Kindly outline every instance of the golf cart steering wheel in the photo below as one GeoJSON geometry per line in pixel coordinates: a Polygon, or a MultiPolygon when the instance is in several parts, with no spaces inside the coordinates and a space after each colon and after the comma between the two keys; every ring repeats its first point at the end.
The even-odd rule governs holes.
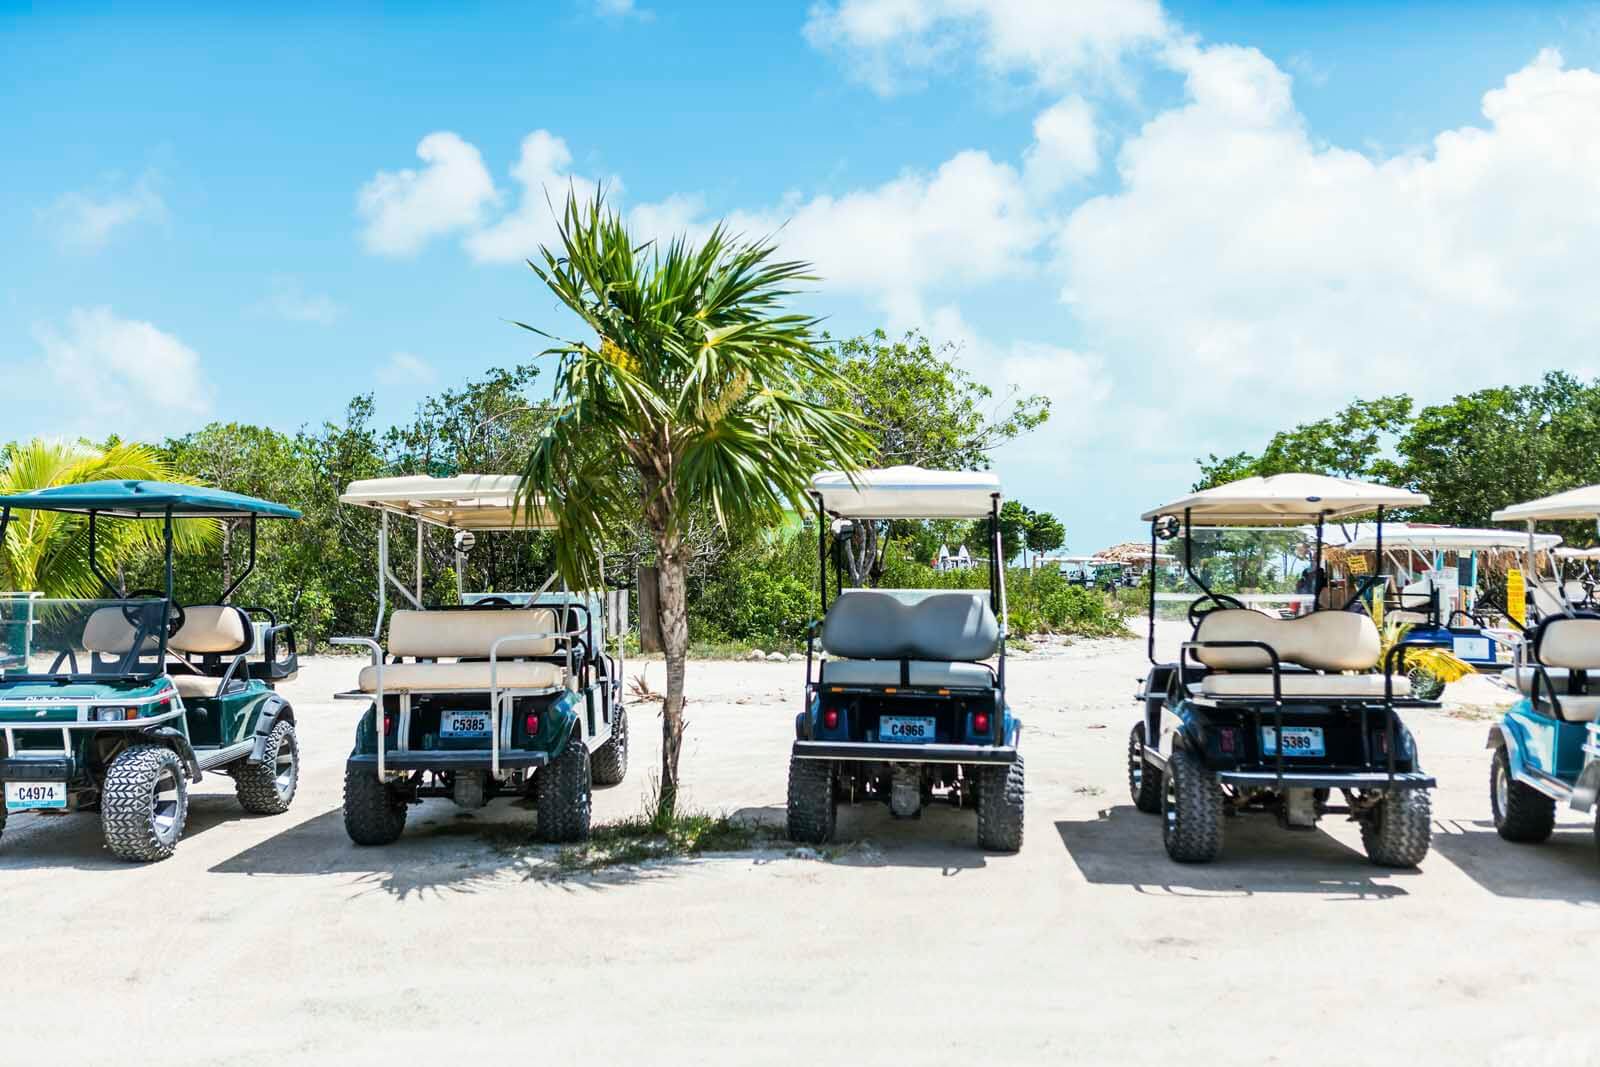
{"type": "Polygon", "coordinates": [[[499,596],[489,596],[476,601],[470,606],[470,610],[509,608],[514,607],[513,603],[507,598],[499,596]]]}
{"type": "MultiPolygon", "coordinates": [[[[174,636],[184,627],[186,616],[183,607],[174,600],[169,603],[169,610],[167,638],[174,636]]],[[[166,594],[162,591],[150,589],[139,589],[126,594],[126,599],[166,599],[166,594]]],[[[143,625],[137,611],[133,605],[124,605],[121,610],[129,624],[139,628],[143,625]]]]}
{"type": "Polygon", "coordinates": [[[1214,611],[1222,609],[1235,609],[1248,610],[1244,604],[1232,596],[1212,593],[1200,598],[1190,604],[1188,611],[1188,620],[1191,626],[1197,629],[1204,617],[1214,611]],[[1203,608],[1209,601],[1213,606],[1203,608]]]}

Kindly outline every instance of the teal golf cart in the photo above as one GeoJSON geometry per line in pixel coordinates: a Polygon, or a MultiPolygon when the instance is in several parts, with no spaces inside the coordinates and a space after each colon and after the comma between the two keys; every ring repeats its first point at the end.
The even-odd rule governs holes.
{"type": "MultiPolygon", "coordinates": [[[[1500,723],[1490,729],[1487,745],[1491,749],[1490,800],[1495,827],[1503,839],[1521,843],[1543,842],[1553,833],[1558,806],[1590,813],[1600,788],[1600,614],[1589,608],[1587,591],[1568,589],[1569,583],[1554,582],[1546,592],[1552,601],[1519,643],[1515,665],[1501,675],[1499,680],[1518,697],[1500,723]]],[[[1528,571],[1533,574],[1536,554],[1535,524],[1542,521],[1600,520],[1600,484],[1512,506],[1493,513],[1496,521],[1525,523],[1528,536],[1528,571]]],[[[1600,846],[1600,820],[1596,820],[1596,842],[1600,846]]]]}
{"type": "Polygon", "coordinates": [[[354,482],[340,498],[344,504],[379,511],[377,619],[372,637],[337,638],[334,643],[362,647],[371,657],[354,690],[336,695],[368,703],[346,765],[343,820],[350,839],[360,845],[384,845],[400,838],[411,806],[439,796],[467,809],[480,808],[498,796],[527,796],[536,805],[536,835],[547,842],[579,841],[590,836],[591,787],[619,785],[628,770],[628,731],[622,689],[626,594],[556,589],[556,574],[533,592],[505,592],[467,593],[462,575],[479,538],[553,528],[553,520],[538,507],[529,512],[518,505],[518,477],[467,475],[449,477],[409,476],[354,482]],[[454,535],[455,604],[428,603],[422,576],[426,537],[438,529],[454,535]],[[416,557],[410,583],[396,575],[390,564],[392,520],[414,523],[416,557]],[[385,618],[390,590],[405,602],[385,618]]]}
{"type": "Polygon", "coordinates": [[[139,861],[163,860],[173,853],[186,822],[190,786],[211,770],[232,776],[241,806],[255,814],[286,812],[296,792],[299,764],[294,712],[273,686],[294,677],[298,663],[293,631],[264,610],[236,606],[228,602],[255,564],[258,518],[299,518],[299,512],[277,504],[204,487],[146,481],[105,481],[70,485],[0,497],[0,541],[35,521],[28,511],[86,515],[81,548],[105,595],[98,599],[51,599],[32,593],[0,593],[0,781],[5,789],[0,831],[7,817],[27,812],[99,812],[107,846],[117,857],[139,861]],[[181,519],[248,520],[250,558],[240,574],[208,604],[180,605],[173,596],[174,523],[181,519]],[[127,592],[101,568],[96,542],[106,519],[161,522],[164,548],[164,588],[127,592]]]}

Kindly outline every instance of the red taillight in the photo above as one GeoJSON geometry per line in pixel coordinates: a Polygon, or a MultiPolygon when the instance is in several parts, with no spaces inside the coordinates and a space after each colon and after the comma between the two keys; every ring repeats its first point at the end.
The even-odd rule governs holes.
{"type": "Polygon", "coordinates": [[[824,728],[830,730],[837,729],[839,722],[839,710],[831,708],[825,710],[822,717],[824,728]]]}
{"type": "Polygon", "coordinates": [[[385,713],[383,719],[383,731],[385,735],[391,733],[393,729],[393,718],[389,713],[385,713]]]}
{"type": "Polygon", "coordinates": [[[975,733],[984,734],[989,731],[990,723],[990,718],[988,713],[979,711],[973,714],[973,728],[975,733]]]}
{"type": "Polygon", "coordinates": [[[538,712],[530,712],[525,717],[525,731],[528,736],[536,736],[540,730],[540,718],[538,712]]]}
{"type": "Polygon", "coordinates": [[[1223,753],[1233,753],[1235,749],[1235,737],[1234,730],[1230,728],[1224,728],[1219,731],[1219,736],[1220,748],[1223,753]]]}

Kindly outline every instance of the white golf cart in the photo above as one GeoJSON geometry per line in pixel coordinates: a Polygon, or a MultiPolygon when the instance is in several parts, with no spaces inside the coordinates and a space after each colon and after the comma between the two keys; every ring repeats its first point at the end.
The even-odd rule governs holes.
{"type": "Polygon", "coordinates": [[[340,502],[379,511],[378,614],[373,636],[339,638],[333,643],[366,647],[372,655],[356,690],[338,696],[372,703],[360,724],[346,770],[344,815],[347,832],[358,845],[386,844],[400,837],[409,805],[428,797],[447,797],[464,808],[480,807],[498,793],[523,793],[536,799],[537,835],[547,841],[579,841],[589,836],[591,785],[618,785],[626,774],[628,753],[627,715],[622,690],[626,595],[553,589],[555,574],[534,592],[467,594],[463,588],[466,559],[480,536],[552,528],[549,516],[518,508],[516,476],[461,475],[447,478],[413,476],[353,482],[340,502]],[[422,580],[425,537],[434,528],[454,534],[458,605],[426,605],[422,580]],[[391,569],[391,524],[394,517],[415,523],[417,552],[410,586],[391,569]],[[388,646],[379,643],[390,588],[406,602],[388,618],[388,646]]]}

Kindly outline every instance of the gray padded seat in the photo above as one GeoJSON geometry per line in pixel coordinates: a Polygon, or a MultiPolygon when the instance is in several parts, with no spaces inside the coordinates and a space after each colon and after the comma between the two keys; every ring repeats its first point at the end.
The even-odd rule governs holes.
{"type": "Polygon", "coordinates": [[[901,682],[901,660],[909,660],[910,685],[933,688],[966,687],[992,688],[995,682],[989,671],[975,663],[992,657],[999,651],[999,627],[986,591],[845,590],[830,607],[821,630],[822,649],[832,658],[823,665],[822,682],[832,684],[899,686],[901,682]]]}

